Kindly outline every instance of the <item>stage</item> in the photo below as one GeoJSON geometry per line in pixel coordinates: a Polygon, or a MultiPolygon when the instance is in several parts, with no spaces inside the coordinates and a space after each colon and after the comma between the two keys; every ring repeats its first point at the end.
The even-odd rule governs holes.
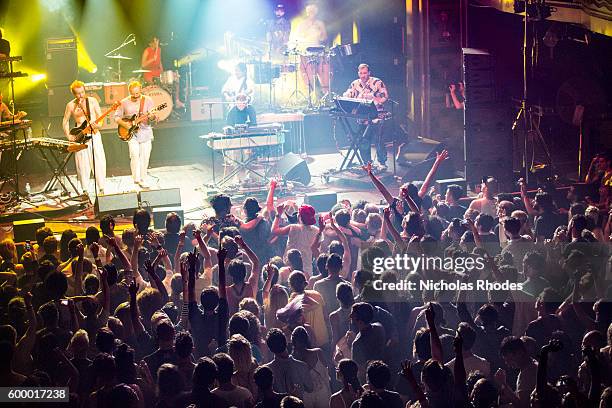
{"type": "MultiPolygon", "coordinates": [[[[209,160],[201,160],[171,159],[167,161],[160,160],[157,165],[150,168],[148,180],[151,188],[143,189],[134,185],[129,170],[129,160],[127,152],[121,165],[108,166],[105,195],[111,195],[134,192],[173,189],[180,189],[181,205],[186,223],[191,222],[198,224],[204,217],[214,214],[208,202],[208,197],[218,192],[224,192],[231,195],[235,213],[241,215],[240,208],[245,198],[252,196],[258,197],[261,205],[265,203],[266,189],[259,187],[245,187],[237,191],[230,188],[215,188],[213,184],[212,166],[209,160]]],[[[363,200],[380,204],[382,198],[363,171],[348,172],[327,178],[324,173],[337,168],[347,150],[341,152],[303,156],[311,175],[311,184],[307,187],[303,187],[296,183],[281,184],[277,189],[277,201],[294,200],[299,203],[303,202],[306,195],[336,192],[338,200],[348,199],[352,202],[363,200]]],[[[38,205],[45,209],[43,216],[37,215],[37,208],[23,201],[19,214],[4,214],[0,220],[0,239],[7,237],[12,238],[12,219],[45,218],[46,224],[57,234],[69,227],[82,237],[90,225],[100,226],[92,202],[95,198],[93,177],[90,181],[89,200],[83,197],[82,201],[76,198],[59,200],[59,191],[38,205]]],[[[47,181],[48,174],[33,174],[26,177],[33,193],[40,191],[47,181]]],[[[394,179],[391,166],[387,172],[380,174],[392,191],[396,190],[400,185],[394,179]]],[[[117,218],[117,231],[131,227],[131,211],[117,218]]],[[[74,184],[78,184],[75,172],[69,172],[69,178],[74,184]]],[[[223,175],[224,166],[217,164],[217,178],[223,175]]],[[[398,167],[398,173],[404,170],[398,167]]],[[[33,198],[42,197],[33,194],[33,198]]]]}

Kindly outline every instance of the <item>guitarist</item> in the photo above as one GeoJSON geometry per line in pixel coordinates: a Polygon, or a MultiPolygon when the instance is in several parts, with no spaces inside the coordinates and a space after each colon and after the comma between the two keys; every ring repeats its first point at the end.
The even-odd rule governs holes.
{"type": "Polygon", "coordinates": [[[247,78],[247,71],[246,64],[242,63],[238,63],[235,67],[233,75],[228,78],[223,86],[222,91],[225,102],[233,102],[238,95],[242,94],[246,95],[251,103],[254,91],[254,82],[247,78]]]}
{"type": "Polygon", "coordinates": [[[98,102],[95,98],[86,96],[85,87],[83,82],[76,80],[70,85],[70,89],[75,98],[67,103],[63,120],[63,129],[65,134],[69,141],[77,141],[75,137],[70,134],[70,119],[72,118],[77,126],[81,126],[86,120],[90,124],[84,133],[91,136],[87,142],[88,148],[79,151],[74,154],[78,180],[81,187],[82,193],[86,193],[93,164],[95,163],[94,175],[96,179],[97,191],[100,194],[104,194],[105,181],[106,177],[106,162],[105,153],[100,132],[98,126],[93,123],[101,114],[101,110],[98,102]]]}
{"type": "MultiPolygon", "coordinates": [[[[134,184],[138,185],[144,189],[151,187],[147,181],[147,174],[152,147],[153,133],[150,122],[157,120],[155,113],[150,113],[147,119],[140,123],[139,129],[129,141],[128,143],[130,159],[130,165],[134,184]]],[[[141,84],[137,81],[132,81],[128,87],[130,95],[122,100],[120,105],[115,114],[115,121],[121,126],[127,129],[131,128],[131,124],[126,118],[135,115],[139,117],[145,114],[155,107],[153,99],[148,96],[141,93],[141,84]]]]}

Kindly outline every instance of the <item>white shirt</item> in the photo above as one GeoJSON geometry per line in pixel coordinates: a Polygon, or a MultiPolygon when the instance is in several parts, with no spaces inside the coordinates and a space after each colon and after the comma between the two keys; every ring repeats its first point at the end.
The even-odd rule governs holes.
{"type": "MultiPolygon", "coordinates": [[[[140,109],[140,100],[133,102],[129,96],[122,100],[120,105],[115,114],[115,120],[125,117],[130,117],[139,113],[140,109]]],[[[153,140],[153,135],[152,128],[148,121],[143,121],[140,125],[138,132],[133,136],[132,140],[135,140],[140,143],[147,142],[153,140]]],[[[142,110],[143,114],[154,108],[154,104],[153,99],[146,95],[142,95],[144,102],[142,110]]]]}

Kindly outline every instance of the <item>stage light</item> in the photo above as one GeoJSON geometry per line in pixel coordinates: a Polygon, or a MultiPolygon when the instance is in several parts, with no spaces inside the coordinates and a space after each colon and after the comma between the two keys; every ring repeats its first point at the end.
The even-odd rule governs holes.
{"type": "Polygon", "coordinates": [[[40,74],[34,74],[30,76],[32,82],[38,82],[43,80],[47,78],[46,74],[42,73],[40,74]]]}
{"type": "Polygon", "coordinates": [[[56,12],[62,9],[64,9],[67,5],[67,0],[41,0],[41,2],[42,6],[46,8],[48,11],[52,12],[56,12]]]}

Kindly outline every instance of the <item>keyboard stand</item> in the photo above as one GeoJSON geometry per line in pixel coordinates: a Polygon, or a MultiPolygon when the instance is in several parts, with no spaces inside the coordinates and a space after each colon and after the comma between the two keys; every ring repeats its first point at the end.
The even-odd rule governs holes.
{"type": "Polygon", "coordinates": [[[357,159],[358,163],[362,166],[366,164],[363,160],[359,151],[359,146],[366,137],[371,127],[370,121],[368,121],[364,130],[361,133],[358,126],[355,130],[350,124],[347,117],[338,117],[346,135],[351,139],[351,144],[342,162],[339,167],[335,172],[336,173],[342,172],[350,169],[355,159],[357,159]]]}

